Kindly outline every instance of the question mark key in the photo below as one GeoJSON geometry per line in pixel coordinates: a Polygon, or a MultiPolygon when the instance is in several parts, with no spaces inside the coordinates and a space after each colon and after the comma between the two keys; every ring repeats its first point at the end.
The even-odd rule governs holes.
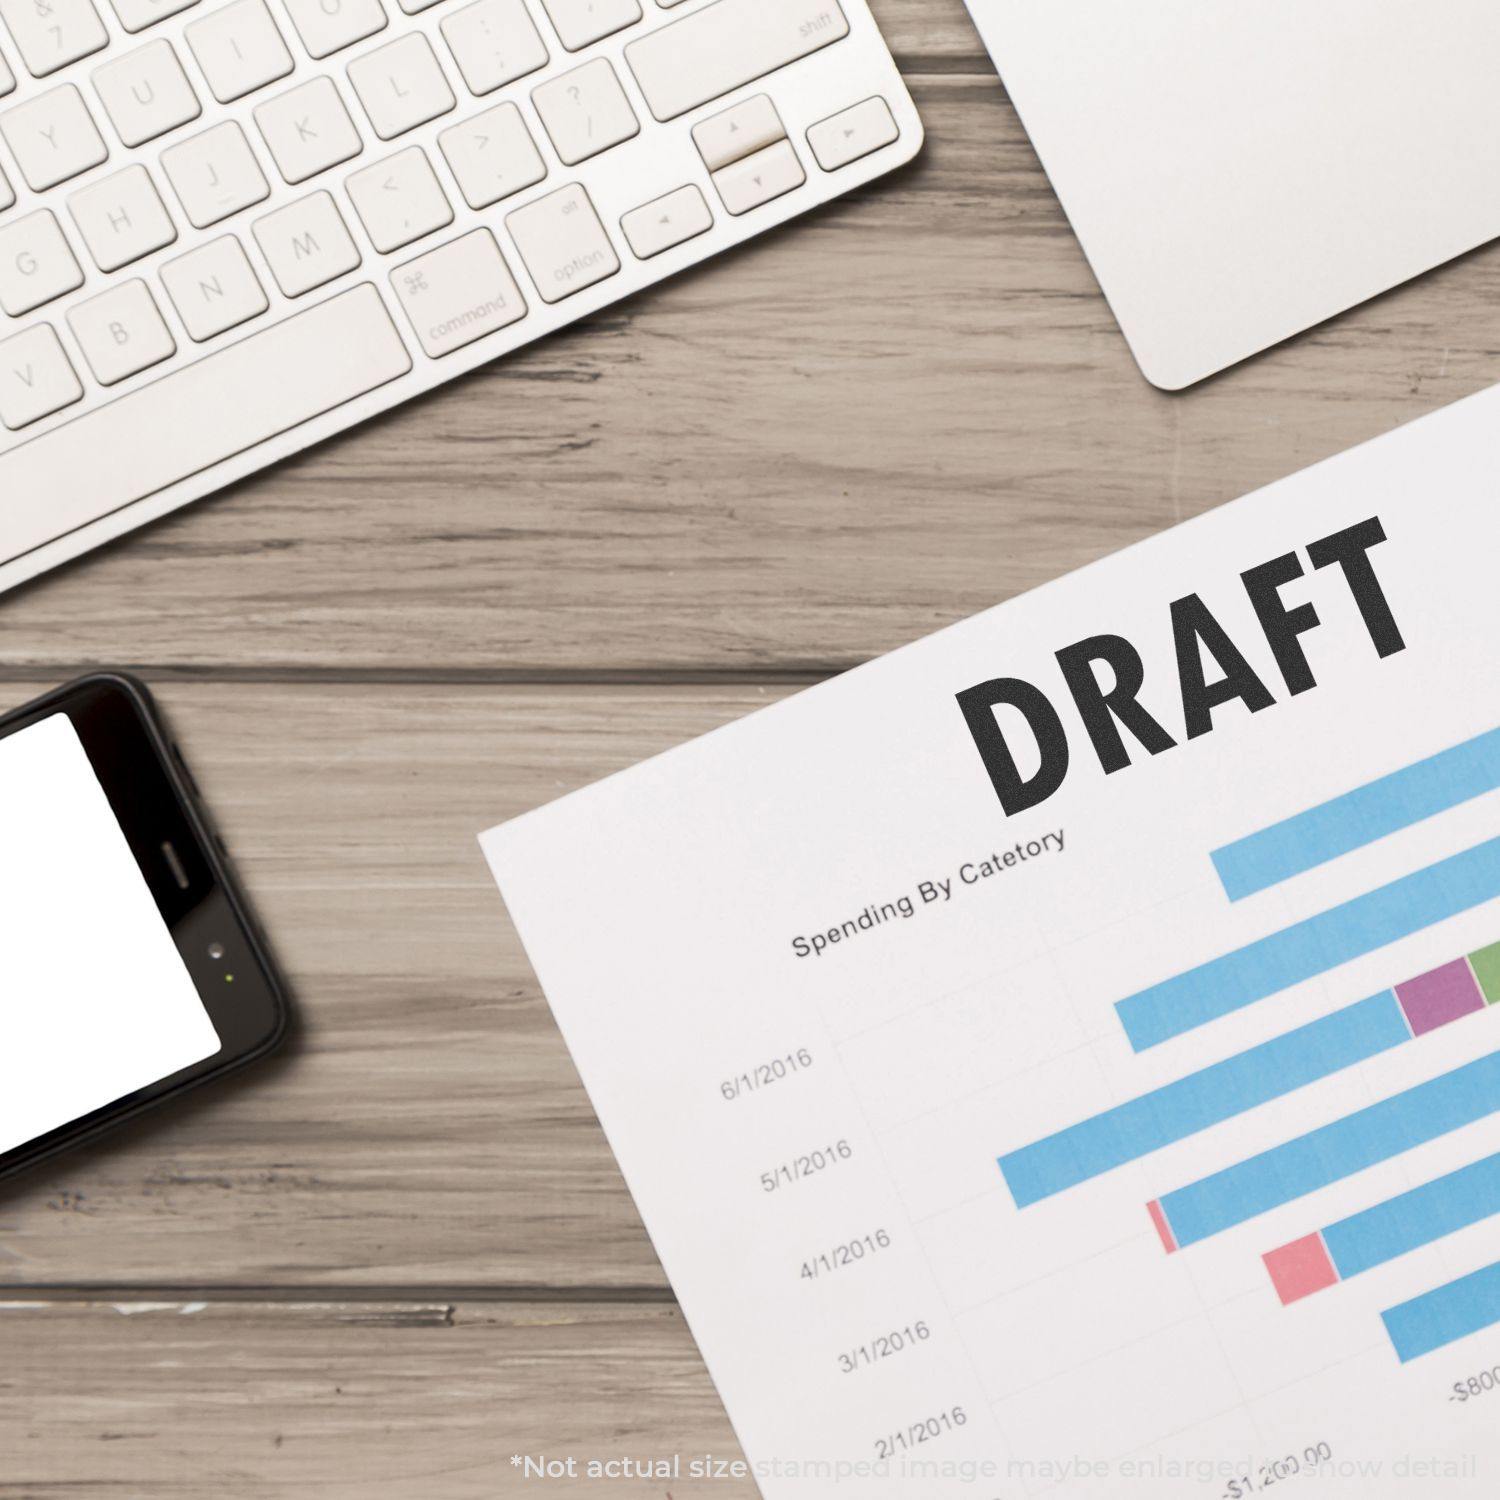
{"type": "Polygon", "coordinates": [[[536,88],[531,96],[553,145],[564,165],[575,165],[639,135],[640,123],[609,60],[600,58],[572,70],[536,88]]]}

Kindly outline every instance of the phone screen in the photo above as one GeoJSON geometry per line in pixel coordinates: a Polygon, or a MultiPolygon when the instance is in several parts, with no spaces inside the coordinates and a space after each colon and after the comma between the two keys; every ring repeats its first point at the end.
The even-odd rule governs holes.
{"type": "Polygon", "coordinates": [[[222,1043],[69,716],[57,712],[0,739],[0,1152],[12,1149],[219,1053],[222,1043]]]}

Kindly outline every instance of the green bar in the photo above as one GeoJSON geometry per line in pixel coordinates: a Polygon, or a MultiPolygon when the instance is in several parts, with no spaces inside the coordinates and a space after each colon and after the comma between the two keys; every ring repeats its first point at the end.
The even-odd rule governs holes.
{"type": "Polygon", "coordinates": [[[1500,1004],[1500,943],[1495,943],[1469,956],[1469,961],[1480,986],[1488,1002],[1492,1004],[1500,1004]]]}

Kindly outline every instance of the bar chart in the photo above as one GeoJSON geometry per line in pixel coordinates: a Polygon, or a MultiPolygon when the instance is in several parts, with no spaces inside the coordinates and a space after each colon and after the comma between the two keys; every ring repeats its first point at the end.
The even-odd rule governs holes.
{"type": "MultiPolygon", "coordinates": [[[[675,1326],[696,1340],[767,1500],[1249,1500],[1496,1500],[1500,1493],[1500,693],[1500,389],[1234,506],[1215,508],[1147,543],[823,683],[484,834],[483,848],[676,1299],[675,1326]]],[[[1328,20],[1358,41],[1358,2],[1328,20]]],[[[1073,486],[1074,474],[1037,472],[1038,490],[1073,486]]]]}
{"type": "Polygon", "coordinates": [[[1245,1500],[1271,1492],[1295,1500],[1496,1500],[1500,1487],[1500,597],[1500,391],[1444,430],[1464,452],[1441,463],[1419,433],[1311,471],[1306,483],[1206,514],[1152,542],[839,677],[486,835],[485,848],[656,1251],[768,1497],[796,1500],[1245,1500]]]}
{"type": "Polygon", "coordinates": [[[1390,1309],[1382,1316],[1400,1360],[1405,1363],[1440,1349],[1500,1322],[1500,1262],[1390,1309]]]}
{"type": "Polygon", "coordinates": [[[1475,976],[1477,965],[1489,984],[1489,1003],[1500,1001],[1500,945],[1371,997],[1002,1157],[1001,1168],[1020,1208],[1162,1148],[1263,1103],[1484,1009],[1488,1000],[1475,976]]]}
{"type": "Polygon", "coordinates": [[[1499,1050],[1444,1075],[1171,1192],[1148,1205],[1167,1249],[1172,1252],[1199,1242],[1500,1110],[1500,1054],[1499,1050]]]}
{"type": "Polygon", "coordinates": [[[1473,1224],[1500,1213],[1500,1154],[1494,1154],[1328,1226],[1266,1254],[1264,1263],[1285,1306],[1388,1262],[1473,1224]]]}
{"type": "Polygon", "coordinates": [[[1213,851],[1212,860],[1229,900],[1241,899],[1500,787],[1500,730],[1496,728],[1213,851]]]}
{"type": "MultiPolygon", "coordinates": [[[[1024,1211],[1352,1069],[1462,1026],[1472,1044],[1464,1061],[1194,1178],[1167,1186],[1145,1205],[1164,1253],[1175,1256],[1500,1114],[1500,945],[1499,940],[1446,961],[1022,1145],[997,1158],[1016,1209],[1024,1211]]],[[[1119,999],[1112,1007],[1131,1050],[1139,1057],[1500,898],[1500,838],[1489,838],[1399,875],[1119,999]]],[[[1500,788],[1500,728],[1411,763],[1212,850],[1209,857],[1227,902],[1243,902],[1500,788]]],[[[1281,1305],[1288,1308],[1500,1215],[1500,1153],[1490,1153],[1265,1250],[1261,1257],[1281,1305]]],[[[1408,1363],[1500,1322],[1500,1265],[1489,1266],[1384,1310],[1380,1316],[1398,1361],[1408,1363]]]]}
{"type": "Polygon", "coordinates": [[[1118,1001],[1116,1009],[1132,1046],[1141,1052],[1210,1022],[1500,896],[1500,838],[1494,838],[1118,1001]]]}

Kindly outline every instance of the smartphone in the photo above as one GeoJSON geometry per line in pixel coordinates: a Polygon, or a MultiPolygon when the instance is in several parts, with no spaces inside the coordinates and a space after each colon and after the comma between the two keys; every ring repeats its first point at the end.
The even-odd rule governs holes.
{"type": "Polygon", "coordinates": [[[10,1175],[209,1079],[220,1076],[274,1049],[286,1027],[286,994],[199,802],[195,786],[144,685],[123,674],[82,677],[0,718],[0,1177],[10,1175]]]}

